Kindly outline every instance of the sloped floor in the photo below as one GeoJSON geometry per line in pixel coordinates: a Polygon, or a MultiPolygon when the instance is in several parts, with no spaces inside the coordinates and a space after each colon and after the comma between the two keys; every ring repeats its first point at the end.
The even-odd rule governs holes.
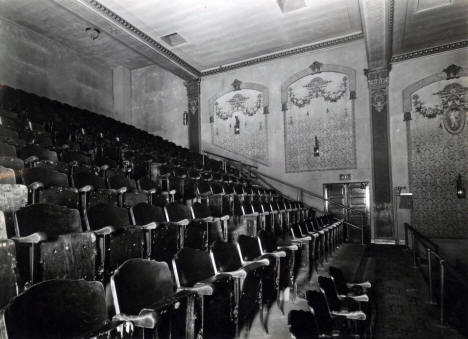
{"type": "Polygon", "coordinates": [[[299,288],[298,295],[294,303],[288,301],[284,302],[284,315],[275,303],[269,313],[268,334],[264,329],[257,314],[250,332],[242,331],[241,338],[257,339],[264,338],[280,339],[291,338],[287,323],[287,314],[294,309],[307,310],[307,302],[303,297],[306,290],[317,288],[317,275],[325,275],[331,265],[341,268],[349,281],[359,281],[370,280],[373,284],[376,313],[374,331],[374,338],[381,339],[399,339],[466,338],[450,327],[441,330],[437,325],[439,317],[438,307],[426,303],[427,293],[427,285],[418,269],[413,269],[410,254],[401,246],[374,245],[364,246],[353,244],[343,244],[319,269],[319,273],[314,273],[309,281],[304,281],[299,288]]]}

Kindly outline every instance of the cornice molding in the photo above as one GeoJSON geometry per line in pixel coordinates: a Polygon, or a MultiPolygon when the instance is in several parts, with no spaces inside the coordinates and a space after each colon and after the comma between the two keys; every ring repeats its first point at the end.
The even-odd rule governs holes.
{"type": "Polygon", "coordinates": [[[123,29],[128,31],[132,33],[141,39],[148,44],[158,52],[188,71],[197,77],[202,73],[194,67],[165,47],[149,36],[126,20],[118,15],[114,12],[97,1],[95,0],[80,0],[87,4],[106,17],[117,25],[123,29]]]}
{"type": "Polygon", "coordinates": [[[404,61],[409,59],[416,58],[429,55],[443,52],[461,48],[468,47],[468,39],[442,45],[423,49],[407,53],[392,56],[391,63],[404,61]]]}
{"type": "Polygon", "coordinates": [[[334,46],[345,43],[357,40],[364,38],[364,33],[360,32],[346,36],[304,46],[287,50],[285,50],[259,57],[234,63],[224,66],[220,66],[216,68],[206,70],[201,72],[201,77],[206,76],[218,73],[220,73],[247,66],[248,66],[284,57],[300,54],[311,51],[323,48],[334,46]]]}

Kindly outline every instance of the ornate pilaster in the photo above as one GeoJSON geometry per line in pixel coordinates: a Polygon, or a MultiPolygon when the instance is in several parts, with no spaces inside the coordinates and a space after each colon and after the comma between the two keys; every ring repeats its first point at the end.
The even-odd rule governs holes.
{"type": "Polygon", "coordinates": [[[389,120],[388,97],[388,74],[391,68],[385,68],[381,67],[363,71],[367,77],[370,97],[370,107],[372,126],[373,193],[373,198],[374,238],[379,239],[394,239],[392,196],[391,169],[389,142],[389,120]]]}
{"type": "Polygon", "coordinates": [[[200,152],[200,146],[201,142],[200,139],[201,135],[200,116],[199,108],[200,100],[200,80],[201,79],[197,78],[184,83],[187,89],[188,105],[188,109],[189,115],[188,119],[189,133],[189,147],[192,151],[196,152],[200,152]]]}

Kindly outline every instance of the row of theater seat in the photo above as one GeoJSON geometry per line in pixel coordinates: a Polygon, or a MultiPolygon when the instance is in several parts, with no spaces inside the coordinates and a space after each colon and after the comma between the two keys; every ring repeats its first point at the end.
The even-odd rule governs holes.
{"type": "Polygon", "coordinates": [[[244,328],[249,328],[256,313],[280,301],[280,290],[294,288],[299,270],[313,271],[343,240],[343,224],[329,216],[316,217],[314,211],[275,192],[257,185],[239,168],[197,154],[135,128],[95,114],[23,94],[25,102],[4,100],[0,116],[0,227],[0,251],[0,306],[6,306],[3,325],[10,338],[32,336],[36,333],[49,337],[88,336],[92,333],[114,331],[129,323],[137,326],[133,336],[156,332],[186,337],[204,334],[208,337],[234,337],[244,328]],[[111,287],[113,303],[102,303],[105,284],[111,287]],[[34,316],[40,307],[45,307],[44,318],[34,316]],[[113,322],[103,310],[106,306],[114,317],[113,322]],[[88,296],[80,301],[76,294],[88,296]],[[85,315],[81,309],[93,309],[85,315]],[[78,333],[86,323],[86,332],[78,333]]]}

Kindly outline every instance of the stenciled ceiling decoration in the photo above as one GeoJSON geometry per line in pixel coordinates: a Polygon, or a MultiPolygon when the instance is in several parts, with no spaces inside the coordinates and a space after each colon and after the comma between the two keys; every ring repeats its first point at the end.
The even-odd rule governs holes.
{"type": "Polygon", "coordinates": [[[247,159],[266,165],[268,162],[268,132],[267,128],[268,106],[268,89],[262,85],[251,83],[244,83],[236,79],[232,84],[232,87],[212,97],[209,101],[210,111],[210,119],[213,145],[225,150],[244,157],[247,159]]]}
{"type": "Polygon", "coordinates": [[[356,81],[355,71],[347,67],[336,65],[325,65],[315,61],[310,67],[290,77],[282,86],[282,109],[284,113],[285,159],[286,172],[293,172],[356,168],[355,132],[354,119],[354,105],[356,81]]]}

